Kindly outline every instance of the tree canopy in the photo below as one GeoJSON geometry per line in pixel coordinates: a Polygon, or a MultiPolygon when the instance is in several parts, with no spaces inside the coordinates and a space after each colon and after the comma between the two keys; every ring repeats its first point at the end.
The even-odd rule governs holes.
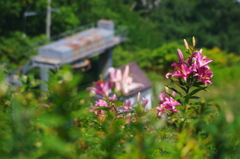
{"type": "MultiPolygon", "coordinates": [[[[81,25],[96,21],[100,19],[110,19],[114,21],[117,28],[123,25],[128,27],[128,40],[124,48],[130,50],[133,48],[148,49],[152,50],[157,48],[166,43],[175,41],[179,43],[179,39],[189,38],[195,36],[199,45],[204,46],[208,48],[212,48],[216,46],[228,52],[233,52],[240,55],[240,32],[239,28],[240,24],[238,21],[240,14],[240,5],[237,1],[221,0],[203,0],[199,1],[183,0],[121,0],[117,1],[107,0],[102,1],[96,0],[81,0],[77,1],[71,0],[62,0],[54,1],[52,0],[51,7],[59,10],[58,14],[53,11],[51,21],[51,35],[55,35],[75,28],[81,25]]],[[[19,50],[28,50],[33,38],[38,39],[45,34],[46,20],[47,0],[23,0],[19,1],[9,0],[0,2],[0,41],[2,46],[0,48],[0,56],[8,58],[14,54],[19,54],[19,61],[23,60],[26,56],[26,51],[19,50]],[[41,14],[34,16],[29,16],[24,18],[24,12],[40,12],[41,14]],[[19,36],[25,31],[27,38],[19,36]]]]}

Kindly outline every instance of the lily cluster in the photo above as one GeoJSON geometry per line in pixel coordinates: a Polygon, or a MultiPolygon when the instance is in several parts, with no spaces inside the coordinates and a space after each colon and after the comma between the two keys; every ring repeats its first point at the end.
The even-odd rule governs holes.
{"type": "MultiPolygon", "coordinates": [[[[187,106],[190,99],[196,99],[200,98],[194,95],[201,90],[206,90],[206,87],[210,84],[212,84],[212,80],[213,74],[210,70],[208,64],[213,61],[202,55],[202,50],[194,51],[195,42],[195,38],[193,36],[192,43],[194,45],[189,47],[187,42],[184,38],[184,43],[187,50],[190,56],[185,59],[182,52],[180,49],[177,49],[179,61],[172,63],[171,67],[174,67],[174,72],[166,74],[166,78],[170,78],[174,77],[178,79],[177,83],[180,87],[186,94],[183,94],[179,91],[172,87],[166,87],[165,93],[159,93],[159,104],[156,108],[157,112],[157,116],[159,117],[163,114],[173,115],[175,113],[180,113],[180,109],[185,115],[188,110],[187,106]],[[177,107],[182,105],[183,109],[179,108],[177,107]],[[179,95],[176,99],[176,92],[179,95]],[[170,94],[169,89],[173,90],[170,94]]],[[[88,90],[92,90],[96,93],[102,96],[104,98],[96,101],[94,106],[90,106],[92,107],[91,111],[100,117],[104,119],[105,114],[109,112],[113,112],[116,116],[116,118],[126,118],[126,123],[130,123],[137,116],[137,112],[134,107],[131,106],[131,101],[127,100],[119,106],[119,104],[115,105],[118,96],[126,95],[133,90],[139,87],[144,86],[140,83],[134,83],[133,79],[130,75],[130,71],[129,66],[126,66],[123,74],[120,69],[110,68],[109,71],[109,81],[104,81],[92,82],[96,86],[87,88],[88,90]],[[111,98],[110,96],[114,94],[111,98]]],[[[146,106],[149,100],[143,99],[140,103],[140,93],[137,102],[138,100],[138,106],[146,106]]]]}
{"type": "MultiPolygon", "coordinates": [[[[157,116],[161,116],[164,113],[170,114],[173,113],[179,113],[179,112],[176,108],[176,106],[181,105],[181,104],[172,97],[167,94],[168,93],[163,92],[162,94],[161,92],[159,96],[160,104],[157,108],[156,106],[157,112],[157,116]]],[[[176,94],[173,90],[172,95],[173,96],[177,95],[176,94]]],[[[168,89],[166,89],[166,92],[168,92],[168,89]]]]}
{"type": "MultiPolygon", "coordinates": [[[[176,109],[176,106],[182,105],[186,107],[186,105],[188,102],[191,96],[200,90],[201,90],[205,89],[208,84],[212,84],[212,80],[213,74],[210,70],[210,68],[208,64],[213,61],[211,59],[207,59],[207,57],[202,55],[202,49],[198,51],[194,51],[195,41],[195,40],[194,36],[192,40],[193,46],[189,47],[189,46],[186,40],[184,38],[184,43],[187,50],[190,55],[190,57],[184,58],[183,54],[180,49],[177,49],[179,61],[175,62],[170,66],[174,67],[174,69],[173,73],[168,73],[166,74],[166,78],[170,78],[174,77],[178,79],[179,80],[180,88],[181,88],[185,91],[186,95],[187,96],[183,96],[178,92],[179,96],[184,98],[184,102],[183,103],[179,103],[174,96],[177,94],[173,91],[176,90],[171,88],[173,90],[172,94],[169,94],[169,90],[167,88],[164,93],[160,93],[159,98],[160,102],[160,106],[156,107],[157,111],[157,115],[160,116],[164,113],[171,114],[181,112],[176,109]],[[190,90],[193,86],[197,87],[189,96],[188,94],[190,90]],[[206,86],[200,86],[204,84],[206,86]]],[[[184,109],[185,111],[188,109],[184,109]]]]}
{"type": "Polygon", "coordinates": [[[184,59],[184,57],[180,49],[178,49],[178,52],[179,62],[175,62],[170,66],[174,67],[174,72],[172,73],[168,73],[166,74],[166,78],[174,77],[179,78],[183,78],[185,82],[189,82],[189,80],[188,79],[193,77],[204,84],[206,87],[208,84],[212,84],[211,78],[213,77],[213,73],[210,71],[210,67],[206,64],[208,64],[213,61],[211,59],[207,59],[205,55],[204,57],[202,54],[202,50],[198,51],[192,53],[191,56],[186,59],[184,59]]]}
{"type": "Polygon", "coordinates": [[[144,85],[142,84],[133,82],[133,78],[130,75],[129,66],[127,65],[123,73],[122,72],[120,69],[116,69],[112,67],[108,69],[109,75],[109,79],[108,81],[100,80],[96,82],[94,82],[92,83],[96,86],[94,87],[88,87],[87,90],[91,90],[100,95],[104,97],[109,97],[110,94],[116,93],[119,95],[126,95],[130,92],[139,87],[141,87],[144,85]]]}
{"type": "MultiPolygon", "coordinates": [[[[134,109],[131,104],[133,103],[129,100],[127,100],[120,105],[116,104],[115,101],[117,101],[117,96],[114,94],[112,97],[100,99],[97,101],[95,101],[95,105],[91,105],[92,109],[89,111],[92,112],[96,115],[98,115],[98,117],[100,120],[104,120],[108,112],[111,112],[116,115],[116,118],[125,118],[126,120],[126,124],[129,124],[130,122],[134,122],[135,120],[133,116],[134,116],[134,109]]],[[[143,100],[141,104],[145,107],[148,102],[148,100],[143,98],[143,100]]]]}

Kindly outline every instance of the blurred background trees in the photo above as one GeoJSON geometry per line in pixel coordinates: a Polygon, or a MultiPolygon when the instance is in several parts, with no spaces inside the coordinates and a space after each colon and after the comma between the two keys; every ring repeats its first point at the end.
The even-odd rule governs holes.
{"type": "MultiPolygon", "coordinates": [[[[216,47],[220,48],[224,51],[231,52],[239,56],[240,52],[240,32],[239,28],[240,24],[238,20],[240,16],[240,4],[235,0],[204,0],[200,1],[182,0],[123,0],[115,1],[107,0],[103,1],[97,0],[81,0],[77,1],[71,0],[60,0],[56,1],[52,0],[51,7],[61,12],[52,12],[51,24],[51,35],[57,35],[85,24],[95,22],[100,19],[110,19],[114,21],[117,27],[128,26],[128,40],[125,44],[121,46],[123,51],[115,56],[123,56],[125,51],[131,52],[138,62],[142,57],[136,55],[139,50],[148,50],[150,58],[156,56],[153,50],[157,49],[171,42],[179,43],[184,38],[196,37],[198,46],[203,46],[209,49],[216,47]]],[[[8,63],[8,67],[16,69],[24,63],[31,55],[31,44],[45,39],[47,0],[24,0],[18,1],[10,0],[6,2],[0,2],[0,56],[1,58],[0,63],[8,63]],[[37,12],[41,14],[33,16],[24,17],[24,12],[37,12]]]]}
{"type": "MultiPolygon", "coordinates": [[[[51,38],[64,32],[70,32],[77,27],[94,22],[96,22],[100,19],[110,19],[114,21],[116,28],[128,28],[127,41],[121,45],[114,49],[114,68],[135,60],[153,82],[163,81],[160,75],[163,75],[172,68],[170,64],[177,59],[176,48],[180,48],[184,52],[182,41],[185,37],[188,41],[192,36],[196,36],[197,44],[196,48],[205,47],[203,51],[210,58],[214,60],[211,68],[214,72],[213,82],[220,85],[231,81],[239,84],[240,73],[239,69],[240,57],[240,32],[239,28],[240,24],[240,3],[236,0],[203,0],[199,1],[183,0],[120,0],[116,1],[108,0],[51,0],[51,7],[60,11],[58,12],[52,12],[51,25],[51,38]]],[[[21,0],[17,1],[11,0],[0,2],[0,64],[6,64],[7,71],[15,70],[22,66],[29,60],[31,56],[37,53],[37,48],[42,45],[49,42],[46,37],[46,20],[47,0],[21,0]],[[24,12],[37,12],[41,14],[33,16],[24,17],[24,12]]],[[[93,79],[99,77],[95,70],[84,75],[86,79],[84,83],[89,83],[89,78],[93,79]]],[[[235,101],[238,97],[237,93],[232,93],[230,101],[235,101]]],[[[97,67],[97,63],[92,60],[93,69],[97,67]]],[[[224,99],[229,99],[229,95],[222,93],[224,99]]],[[[231,103],[237,106],[240,101],[231,103]]],[[[238,90],[236,86],[232,88],[238,90]]]]}

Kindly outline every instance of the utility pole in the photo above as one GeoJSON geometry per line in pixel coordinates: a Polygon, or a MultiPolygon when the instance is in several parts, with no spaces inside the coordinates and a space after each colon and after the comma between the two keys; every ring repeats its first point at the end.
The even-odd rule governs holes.
{"type": "Polygon", "coordinates": [[[46,0],[48,1],[47,8],[46,24],[46,35],[47,39],[50,39],[51,35],[51,30],[50,32],[51,28],[51,0],[46,0]]]}
{"type": "Polygon", "coordinates": [[[47,0],[47,11],[32,12],[28,12],[28,11],[31,7],[32,6],[32,2],[28,7],[27,10],[24,12],[23,17],[23,33],[26,34],[26,18],[29,16],[36,16],[42,14],[47,14],[46,19],[46,35],[47,39],[49,39],[50,41],[51,35],[51,12],[55,12],[59,13],[60,11],[60,10],[52,8],[51,7],[51,0],[47,0]]]}
{"type": "MultiPolygon", "coordinates": [[[[47,9],[46,24],[46,36],[48,40],[50,40],[51,34],[50,29],[51,31],[51,0],[47,0],[48,4],[47,5],[47,9]]],[[[48,88],[47,84],[49,76],[48,69],[41,67],[40,68],[40,76],[42,81],[43,81],[45,82],[41,84],[41,90],[45,92],[49,91],[48,90],[48,88]]]]}

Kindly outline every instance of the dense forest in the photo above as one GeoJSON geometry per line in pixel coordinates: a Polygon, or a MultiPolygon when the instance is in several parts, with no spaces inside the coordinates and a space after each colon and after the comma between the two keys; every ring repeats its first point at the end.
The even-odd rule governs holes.
{"type": "MultiPolygon", "coordinates": [[[[239,28],[240,24],[238,21],[240,14],[240,3],[234,0],[203,0],[199,1],[183,0],[121,0],[117,1],[107,0],[102,1],[98,0],[82,0],[78,1],[70,0],[63,0],[51,1],[51,7],[59,11],[51,13],[51,37],[89,23],[94,22],[100,19],[110,19],[114,21],[117,28],[128,27],[128,40],[118,52],[130,51],[134,54],[144,49],[151,53],[156,49],[168,43],[175,42],[179,43],[185,38],[190,38],[195,35],[198,46],[203,46],[209,49],[217,47],[227,52],[232,52],[235,54],[240,54],[240,32],[239,28]]],[[[9,0],[0,2],[0,44],[0,51],[1,63],[7,63],[9,68],[15,69],[24,64],[34,52],[31,51],[33,46],[38,46],[42,44],[36,45],[32,45],[46,39],[45,33],[46,31],[46,20],[47,0],[23,0],[19,1],[9,0]],[[38,13],[32,16],[26,16],[33,11],[38,13]]]]}

